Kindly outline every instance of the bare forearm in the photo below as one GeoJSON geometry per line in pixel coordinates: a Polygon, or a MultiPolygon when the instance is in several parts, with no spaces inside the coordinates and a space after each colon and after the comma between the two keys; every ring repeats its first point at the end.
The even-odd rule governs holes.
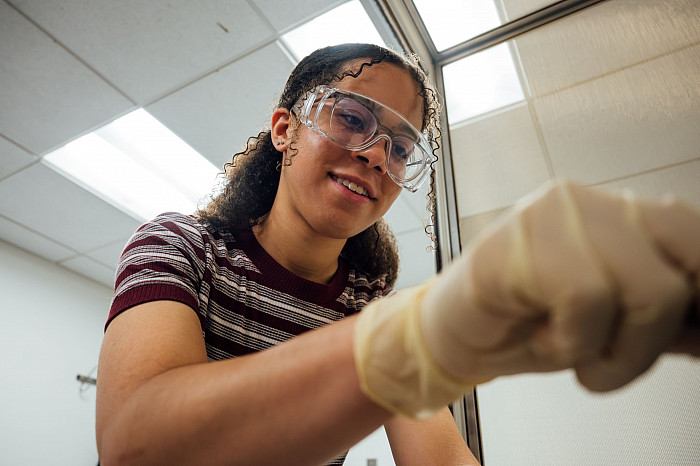
{"type": "Polygon", "coordinates": [[[218,362],[192,365],[169,370],[152,378],[134,391],[102,433],[100,454],[103,464],[245,464],[319,464],[348,448],[392,416],[368,400],[359,390],[352,352],[352,318],[342,322],[308,333],[276,347],[250,356],[218,362]]]}
{"type": "Polygon", "coordinates": [[[395,461],[398,466],[426,465],[465,466],[479,466],[478,462],[474,457],[462,437],[448,408],[444,408],[429,419],[421,420],[416,420],[397,415],[385,424],[387,434],[395,461]]]}

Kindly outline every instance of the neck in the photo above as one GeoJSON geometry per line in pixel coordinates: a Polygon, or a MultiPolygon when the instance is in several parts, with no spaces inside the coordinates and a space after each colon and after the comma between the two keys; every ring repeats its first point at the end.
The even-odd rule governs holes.
{"type": "Polygon", "coordinates": [[[262,223],[253,228],[256,238],[265,251],[281,265],[292,272],[306,279],[319,283],[330,283],[338,268],[338,258],[347,240],[330,238],[318,234],[310,229],[285,220],[274,207],[262,223]]]}

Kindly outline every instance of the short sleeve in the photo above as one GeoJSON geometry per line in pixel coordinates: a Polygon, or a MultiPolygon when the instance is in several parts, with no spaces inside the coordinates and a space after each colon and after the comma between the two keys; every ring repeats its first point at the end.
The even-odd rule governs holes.
{"type": "Polygon", "coordinates": [[[183,303],[198,311],[198,293],[206,262],[205,245],[200,224],[194,217],[173,213],[165,213],[142,225],[129,240],[120,258],[117,269],[115,285],[115,291],[105,329],[116,316],[130,308],[143,303],[160,300],[169,300],[183,303]]]}

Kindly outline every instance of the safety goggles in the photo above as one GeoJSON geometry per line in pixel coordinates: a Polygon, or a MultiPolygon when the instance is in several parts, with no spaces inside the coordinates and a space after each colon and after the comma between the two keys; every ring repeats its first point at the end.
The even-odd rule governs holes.
{"type": "Polygon", "coordinates": [[[412,192],[416,191],[428,176],[434,157],[429,143],[423,134],[398,112],[371,98],[351,91],[323,86],[319,86],[309,94],[299,100],[292,110],[298,117],[302,123],[339,146],[354,151],[363,150],[383,140],[386,154],[386,169],[392,179],[400,186],[412,192]]]}

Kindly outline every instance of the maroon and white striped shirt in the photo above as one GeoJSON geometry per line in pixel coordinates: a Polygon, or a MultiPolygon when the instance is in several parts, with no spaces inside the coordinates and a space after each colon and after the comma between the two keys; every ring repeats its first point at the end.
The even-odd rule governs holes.
{"type": "MultiPolygon", "coordinates": [[[[176,213],[165,213],[142,225],[127,243],[118,265],[114,296],[106,326],[117,315],[136,305],[155,300],[171,300],[181,302],[191,307],[199,316],[209,360],[218,360],[240,356],[266,349],[311,329],[317,328],[358,312],[371,300],[386,295],[390,290],[383,278],[371,278],[357,271],[340,258],[338,270],[329,284],[321,284],[304,279],[283,268],[262,248],[250,231],[234,235],[203,224],[195,217],[176,213]]],[[[328,464],[342,464],[344,456],[328,464]]]]}

